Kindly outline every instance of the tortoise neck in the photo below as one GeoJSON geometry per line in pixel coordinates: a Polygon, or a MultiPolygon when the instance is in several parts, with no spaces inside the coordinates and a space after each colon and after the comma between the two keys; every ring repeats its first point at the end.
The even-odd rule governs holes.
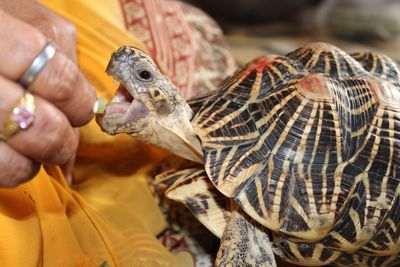
{"type": "Polygon", "coordinates": [[[139,133],[132,134],[146,143],[150,143],[183,158],[203,164],[203,153],[201,144],[190,121],[192,117],[192,111],[186,102],[183,102],[175,111],[174,113],[163,117],[159,117],[155,120],[151,121],[145,129],[139,133]]]}
{"type": "Polygon", "coordinates": [[[176,123],[170,124],[165,128],[164,136],[170,136],[166,140],[165,148],[176,155],[195,162],[203,163],[203,153],[200,141],[199,140],[194,131],[194,129],[190,121],[191,120],[181,120],[177,119],[176,123]]]}

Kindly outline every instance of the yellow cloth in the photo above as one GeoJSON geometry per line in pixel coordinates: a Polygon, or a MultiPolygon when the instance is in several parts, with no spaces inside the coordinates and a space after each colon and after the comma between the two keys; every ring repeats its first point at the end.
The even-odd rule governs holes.
{"type": "MultiPolygon", "coordinates": [[[[192,266],[192,258],[186,253],[173,255],[167,251],[155,237],[166,225],[164,220],[154,201],[147,185],[146,178],[149,168],[145,163],[154,162],[160,154],[156,150],[140,144],[130,137],[111,137],[101,133],[97,125],[93,122],[81,129],[81,141],[78,156],[78,166],[74,174],[80,183],[71,190],[57,166],[42,168],[37,176],[29,182],[12,189],[0,189],[0,265],[5,266],[99,266],[106,261],[109,266],[192,266]]],[[[78,57],[80,66],[87,77],[96,87],[98,94],[109,98],[114,92],[110,79],[103,73],[111,52],[123,44],[143,45],[123,30],[123,22],[117,0],[103,0],[99,1],[83,0],[41,0],[45,5],[72,21],[78,29],[78,57]]]]}

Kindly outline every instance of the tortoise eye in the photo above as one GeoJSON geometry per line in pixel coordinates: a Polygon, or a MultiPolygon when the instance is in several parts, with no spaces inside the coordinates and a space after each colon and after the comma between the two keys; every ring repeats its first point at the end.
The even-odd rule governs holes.
{"type": "Polygon", "coordinates": [[[140,71],[139,72],[139,77],[144,80],[147,81],[149,81],[152,77],[151,73],[149,73],[151,72],[146,70],[142,70],[140,71]]]}

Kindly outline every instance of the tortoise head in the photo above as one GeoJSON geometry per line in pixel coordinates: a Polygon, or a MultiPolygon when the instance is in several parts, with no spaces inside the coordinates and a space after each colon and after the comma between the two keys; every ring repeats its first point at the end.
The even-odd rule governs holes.
{"type": "MultiPolygon", "coordinates": [[[[106,106],[104,113],[97,116],[97,121],[102,129],[109,134],[113,135],[121,133],[125,133],[133,135],[146,143],[150,143],[171,151],[176,154],[193,160],[193,156],[179,155],[184,149],[180,147],[171,148],[174,136],[180,139],[191,139],[182,141],[190,143],[198,142],[190,122],[192,115],[192,111],[181,93],[171,81],[161,73],[151,58],[141,50],[130,46],[123,46],[113,53],[110,61],[105,72],[121,83],[114,97],[106,106]]],[[[199,161],[199,155],[197,155],[197,161],[199,161]]],[[[201,147],[196,143],[196,146],[201,147]]]]}

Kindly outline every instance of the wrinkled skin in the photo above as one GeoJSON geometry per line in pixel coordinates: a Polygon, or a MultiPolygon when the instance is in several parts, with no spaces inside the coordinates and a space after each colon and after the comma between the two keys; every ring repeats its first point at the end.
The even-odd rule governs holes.
{"type": "Polygon", "coordinates": [[[114,53],[106,71],[109,75],[113,76],[116,80],[120,81],[121,85],[113,99],[106,107],[104,114],[97,117],[97,120],[102,129],[109,134],[127,133],[136,137],[146,143],[154,144],[171,152],[188,159],[198,162],[202,162],[202,155],[200,143],[194,133],[190,120],[192,116],[192,111],[177,88],[160,72],[152,60],[142,51],[133,47],[124,46],[114,53]]]}
{"type": "Polygon", "coordinates": [[[67,178],[71,172],[78,143],[78,135],[75,127],[83,125],[93,118],[92,108],[96,99],[95,90],[86,80],[76,64],[76,29],[72,24],[36,1],[30,0],[2,0],[0,4],[0,19],[2,27],[0,34],[1,41],[0,46],[0,97],[1,101],[0,110],[0,132],[11,110],[22,95],[24,90],[17,82],[36,56],[43,48],[48,40],[52,41],[57,48],[56,54],[41,72],[29,88],[30,93],[34,96],[36,104],[36,114],[33,125],[28,129],[0,142],[0,187],[12,187],[27,181],[35,176],[41,164],[50,164],[65,165],[64,172],[67,178]]]}

